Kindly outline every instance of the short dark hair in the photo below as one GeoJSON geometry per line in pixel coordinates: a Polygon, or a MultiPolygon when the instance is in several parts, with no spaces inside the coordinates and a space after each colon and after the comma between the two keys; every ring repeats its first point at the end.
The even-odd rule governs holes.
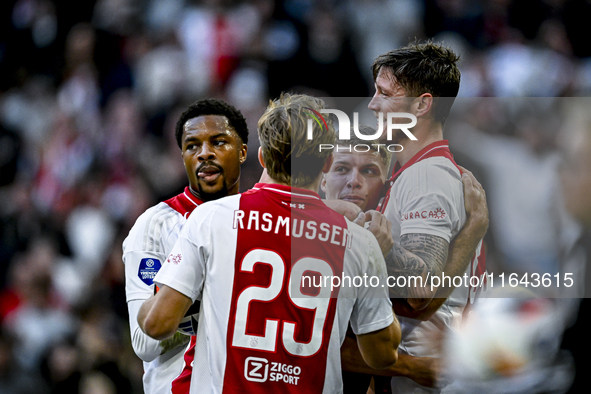
{"type": "Polygon", "coordinates": [[[233,106],[222,100],[214,99],[204,99],[195,102],[188,107],[181,115],[176,124],[175,131],[175,135],[178,145],[182,150],[182,139],[184,124],[190,119],[195,118],[200,116],[213,115],[223,116],[227,118],[231,127],[232,126],[244,144],[248,144],[248,127],[245,119],[241,112],[233,106]]]}
{"type": "Polygon", "coordinates": [[[372,65],[373,77],[375,82],[381,68],[387,69],[395,79],[396,83],[405,89],[407,97],[418,97],[424,93],[431,93],[433,97],[442,98],[434,102],[433,115],[435,120],[444,123],[450,111],[459,90],[460,80],[460,72],[456,64],[460,57],[449,48],[431,41],[422,44],[417,41],[404,47],[388,52],[377,57],[372,65]]]}

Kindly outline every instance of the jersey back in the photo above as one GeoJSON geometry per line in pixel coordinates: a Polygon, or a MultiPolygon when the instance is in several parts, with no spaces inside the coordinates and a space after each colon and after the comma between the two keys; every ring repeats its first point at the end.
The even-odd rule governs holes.
{"type": "Polygon", "coordinates": [[[340,287],[316,286],[322,278],[373,274],[385,277],[385,265],[376,241],[369,232],[349,222],[323,204],[317,194],[277,185],[259,185],[242,195],[216,201],[209,210],[209,219],[190,221],[171,254],[171,264],[165,264],[155,281],[171,286],[194,299],[202,293],[202,312],[200,316],[192,387],[198,382],[202,392],[223,393],[333,393],[343,389],[340,377],[340,349],[349,319],[358,334],[382,329],[393,321],[391,307],[385,288],[366,292],[362,289],[345,289],[346,297],[339,297],[340,287]],[[196,235],[211,234],[209,240],[196,235]]]}

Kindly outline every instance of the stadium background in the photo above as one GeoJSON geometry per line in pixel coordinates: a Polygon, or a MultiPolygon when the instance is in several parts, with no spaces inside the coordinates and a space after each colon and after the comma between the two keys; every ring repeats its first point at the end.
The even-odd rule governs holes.
{"type": "MultiPolygon", "coordinates": [[[[0,321],[0,393],[141,393],[142,364],[130,347],[120,245],[137,217],[148,207],[180,191],[188,183],[173,133],[176,118],[188,103],[203,97],[220,97],[237,106],[246,116],[252,137],[249,158],[243,167],[241,191],[255,184],[261,172],[256,158],[256,123],[269,99],[287,90],[325,97],[362,97],[374,94],[370,68],[374,56],[407,43],[415,37],[443,40],[462,54],[460,97],[585,97],[591,89],[591,44],[587,32],[591,3],[584,0],[359,0],[337,1],[124,0],[72,1],[60,0],[7,0],[0,3],[0,321]]],[[[498,241],[502,233],[524,231],[518,226],[529,218],[562,215],[553,200],[561,187],[556,182],[561,156],[557,127],[542,128],[543,111],[529,112],[528,122],[507,115],[507,106],[484,105],[470,110],[472,139],[466,143],[459,132],[448,135],[459,163],[473,169],[488,191],[492,222],[487,239],[491,266],[519,272],[520,253],[498,241]],[[526,175],[544,181],[536,189],[512,176],[512,170],[502,167],[505,183],[495,175],[496,163],[481,163],[473,153],[475,147],[486,147],[491,140],[523,149],[506,153],[527,152],[514,166],[531,169],[526,175]],[[508,224],[501,213],[513,209],[522,219],[508,224]],[[522,205],[530,201],[539,210],[523,214],[522,205]],[[505,201],[519,201],[510,208],[503,205],[505,201]]],[[[549,256],[548,270],[559,268],[563,245],[559,241],[528,245],[541,256],[549,256]]],[[[580,323],[565,334],[565,347],[574,349],[576,359],[587,349],[576,332],[582,330],[580,323]]],[[[555,223],[547,220],[538,231],[549,239],[560,239],[555,223]]],[[[497,161],[507,162],[500,152],[497,161]]]]}

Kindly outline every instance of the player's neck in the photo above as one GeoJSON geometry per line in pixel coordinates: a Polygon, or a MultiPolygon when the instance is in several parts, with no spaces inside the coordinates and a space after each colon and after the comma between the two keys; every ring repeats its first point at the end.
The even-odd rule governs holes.
{"type": "Polygon", "coordinates": [[[300,189],[303,189],[311,191],[317,194],[320,187],[321,180],[321,176],[318,177],[315,181],[308,185],[304,186],[299,186],[301,185],[296,186],[278,181],[274,179],[269,176],[268,176],[263,179],[262,177],[261,179],[261,183],[274,184],[275,184],[292,187],[296,187],[300,189]]]}
{"type": "Polygon", "coordinates": [[[422,149],[435,142],[443,140],[442,128],[440,125],[436,128],[428,127],[418,128],[413,128],[412,132],[417,139],[416,141],[408,139],[397,143],[403,146],[403,150],[396,153],[396,158],[398,163],[403,166],[422,149]]]}
{"type": "Polygon", "coordinates": [[[232,189],[227,191],[227,193],[222,193],[224,194],[216,195],[213,199],[211,195],[206,195],[204,196],[196,190],[190,185],[189,186],[189,190],[192,195],[200,200],[205,202],[207,201],[214,200],[219,198],[228,196],[238,194],[239,188],[239,184],[237,183],[232,189]]]}

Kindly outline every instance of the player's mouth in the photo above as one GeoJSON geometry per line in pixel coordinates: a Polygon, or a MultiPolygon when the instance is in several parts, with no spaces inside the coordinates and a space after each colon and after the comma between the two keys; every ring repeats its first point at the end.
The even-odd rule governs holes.
{"type": "Polygon", "coordinates": [[[197,171],[197,176],[202,180],[206,182],[212,182],[216,180],[220,177],[221,173],[221,169],[218,167],[214,165],[202,165],[197,171]]]}
{"type": "Polygon", "coordinates": [[[342,197],[339,199],[353,203],[359,206],[360,206],[364,203],[365,199],[364,197],[353,195],[350,195],[342,197]]]}

